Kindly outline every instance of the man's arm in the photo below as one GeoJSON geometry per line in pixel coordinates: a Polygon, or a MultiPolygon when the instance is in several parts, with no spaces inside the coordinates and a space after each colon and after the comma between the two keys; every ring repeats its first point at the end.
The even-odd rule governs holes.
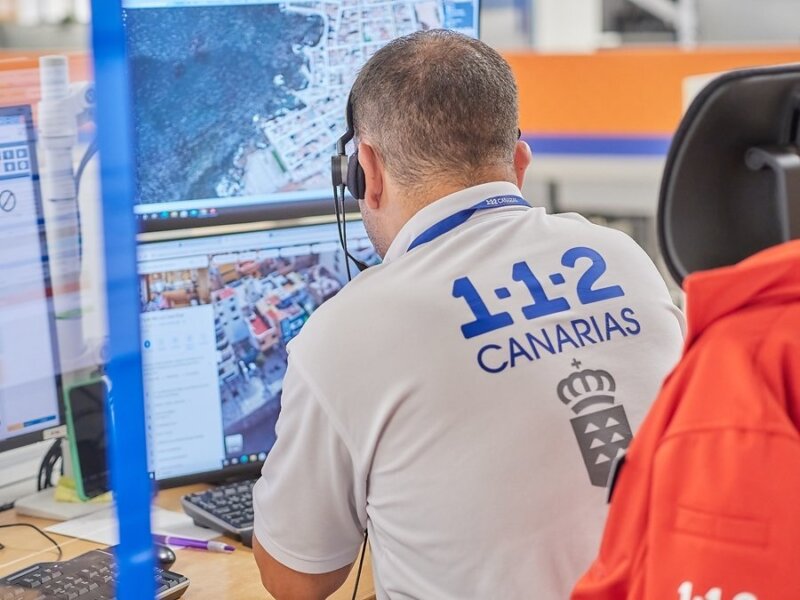
{"type": "Polygon", "coordinates": [[[262,583],[269,593],[277,600],[324,600],[344,584],[351,569],[351,564],[329,573],[315,574],[300,573],[287,567],[272,557],[254,537],[253,542],[253,552],[260,571],[262,583]]]}
{"type": "Polygon", "coordinates": [[[344,583],[361,546],[366,525],[366,474],[356,471],[352,455],[342,435],[343,429],[323,404],[294,361],[290,360],[284,383],[281,412],[276,427],[277,439],[265,462],[260,479],[253,489],[254,521],[254,552],[264,586],[279,600],[313,600],[327,597],[344,583]]]}

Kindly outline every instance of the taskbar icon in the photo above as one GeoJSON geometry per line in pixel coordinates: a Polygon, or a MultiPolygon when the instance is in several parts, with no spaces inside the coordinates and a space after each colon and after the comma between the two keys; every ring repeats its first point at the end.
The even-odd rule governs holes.
{"type": "Polygon", "coordinates": [[[214,208],[204,208],[200,209],[194,209],[175,211],[164,211],[145,213],[139,213],[137,216],[140,221],[153,221],[173,219],[189,219],[212,218],[219,215],[218,209],[214,208]]]}

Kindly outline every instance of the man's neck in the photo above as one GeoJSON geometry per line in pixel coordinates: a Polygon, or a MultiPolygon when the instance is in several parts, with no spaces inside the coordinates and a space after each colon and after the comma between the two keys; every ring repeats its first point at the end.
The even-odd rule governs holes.
{"type": "Polygon", "coordinates": [[[468,188],[487,183],[499,181],[504,181],[517,185],[517,182],[505,172],[496,172],[490,173],[483,177],[477,178],[466,185],[449,181],[435,182],[424,189],[424,191],[417,191],[413,192],[404,198],[403,204],[406,210],[405,216],[407,221],[423,208],[435,202],[440,199],[468,188]]]}
{"type": "MultiPolygon", "coordinates": [[[[472,207],[477,207],[479,202],[490,198],[517,194],[514,190],[519,184],[503,178],[494,178],[487,181],[476,181],[467,186],[458,186],[446,185],[433,188],[437,195],[430,194],[427,203],[411,207],[396,220],[391,222],[394,229],[386,228],[382,231],[390,233],[380,240],[388,242],[380,245],[379,252],[385,258],[393,245],[399,243],[396,250],[392,251],[393,258],[403,254],[418,235],[433,226],[437,219],[446,221],[472,207]],[[413,221],[415,225],[407,228],[408,223],[413,221]],[[398,242],[398,238],[404,230],[402,240],[398,242]]],[[[498,203],[498,207],[503,205],[498,203]]]]}

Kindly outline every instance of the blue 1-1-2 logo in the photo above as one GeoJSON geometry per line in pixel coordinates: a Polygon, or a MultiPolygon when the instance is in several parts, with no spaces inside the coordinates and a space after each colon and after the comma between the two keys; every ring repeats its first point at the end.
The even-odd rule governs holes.
{"type": "MultiPolygon", "coordinates": [[[[605,272],[607,267],[605,260],[597,251],[587,247],[576,247],[564,252],[560,263],[567,268],[575,268],[580,259],[589,259],[592,263],[577,282],[576,291],[579,302],[586,305],[624,296],[624,291],[620,285],[596,287],[599,279],[605,272]]],[[[509,312],[491,313],[483,299],[469,277],[461,277],[453,283],[452,295],[456,298],[464,298],[475,319],[460,326],[465,338],[469,339],[513,325],[515,321],[509,312]]],[[[527,262],[521,260],[512,266],[512,280],[525,286],[533,302],[522,307],[522,314],[528,320],[569,311],[571,306],[566,298],[562,297],[549,298],[541,283],[527,262]]],[[[513,296],[508,287],[501,287],[494,290],[496,297],[502,300],[513,296]]],[[[555,273],[548,276],[553,285],[563,285],[566,281],[562,273],[555,273]]]]}

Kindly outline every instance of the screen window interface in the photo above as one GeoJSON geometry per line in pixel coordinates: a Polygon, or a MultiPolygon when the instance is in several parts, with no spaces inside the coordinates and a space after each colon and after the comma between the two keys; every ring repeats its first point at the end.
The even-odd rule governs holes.
{"type": "Polygon", "coordinates": [[[337,139],[345,129],[344,115],[347,96],[358,69],[375,52],[393,38],[419,30],[445,27],[477,37],[478,0],[292,0],[273,2],[243,0],[224,2],[217,0],[123,0],[133,83],[137,168],[137,214],[151,218],[213,216],[220,207],[244,206],[272,201],[319,200],[330,198],[330,158],[337,139]]]}
{"type": "MultiPolygon", "coordinates": [[[[163,479],[218,470],[225,467],[264,460],[275,440],[275,425],[280,410],[283,381],[287,366],[287,344],[296,336],[315,309],[338,292],[347,281],[345,261],[335,224],[329,224],[147,244],[140,246],[141,323],[150,470],[152,478],[163,479]]],[[[371,265],[379,262],[360,222],[348,224],[349,248],[356,258],[371,265]]]]}
{"type": "Polygon", "coordinates": [[[3,250],[0,254],[0,353],[0,443],[60,425],[56,379],[58,368],[56,353],[52,305],[48,297],[49,280],[45,260],[45,246],[33,151],[29,135],[29,113],[16,109],[0,109],[0,238],[3,242],[3,250]]]}

